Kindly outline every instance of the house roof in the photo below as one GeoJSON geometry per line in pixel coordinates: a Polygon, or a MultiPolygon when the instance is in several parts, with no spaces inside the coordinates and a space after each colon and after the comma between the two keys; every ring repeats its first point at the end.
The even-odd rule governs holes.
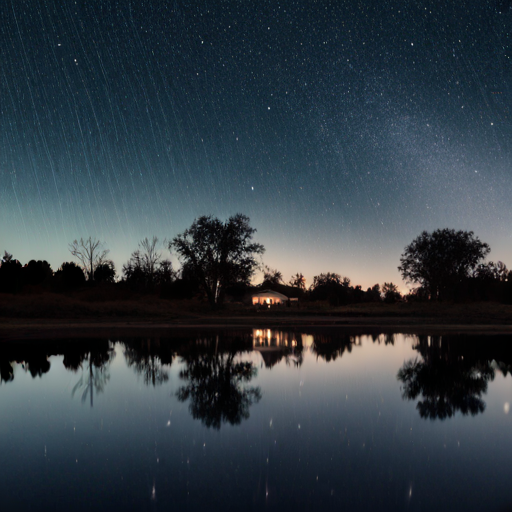
{"type": "Polygon", "coordinates": [[[278,298],[282,300],[288,300],[288,297],[278,292],[268,289],[267,290],[263,290],[259,292],[252,294],[252,297],[263,297],[278,298]]]}

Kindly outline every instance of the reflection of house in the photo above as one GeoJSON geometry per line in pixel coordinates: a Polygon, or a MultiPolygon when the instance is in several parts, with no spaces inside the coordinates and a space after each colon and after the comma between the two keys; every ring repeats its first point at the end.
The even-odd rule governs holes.
{"type": "MultiPolygon", "coordinates": [[[[268,348],[270,347],[289,348],[297,346],[297,335],[293,332],[289,332],[270,329],[253,329],[252,337],[253,339],[253,348],[268,348]]],[[[299,340],[301,335],[299,333],[299,340]]]]}
{"type": "MultiPolygon", "coordinates": [[[[266,368],[271,368],[282,360],[284,356],[291,360],[295,360],[294,351],[298,345],[296,333],[267,329],[253,329],[253,349],[260,353],[266,368]]],[[[301,335],[299,334],[299,341],[301,335]]]]}
{"type": "Polygon", "coordinates": [[[288,297],[280,293],[270,290],[263,290],[263,291],[256,293],[252,295],[252,304],[256,305],[259,304],[268,304],[266,305],[282,304],[288,301],[288,297]]]}

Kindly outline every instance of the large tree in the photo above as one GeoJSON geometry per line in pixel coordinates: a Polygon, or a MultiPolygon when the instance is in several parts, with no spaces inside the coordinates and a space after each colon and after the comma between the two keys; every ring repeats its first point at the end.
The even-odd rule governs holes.
{"type": "Polygon", "coordinates": [[[490,251],[489,245],[480,241],[472,231],[456,231],[452,229],[439,229],[430,233],[425,231],[413,241],[410,245],[406,246],[400,260],[401,264],[398,268],[402,275],[403,279],[409,282],[418,284],[425,289],[432,299],[440,299],[450,290],[465,279],[469,277],[478,265],[490,251]]]}
{"type": "Polygon", "coordinates": [[[314,276],[313,283],[309,289],[309,296],[312,301],[323,300],[328,300],[331,306],[335,306],[344,305],[350,302],[353,290],[350,286],[350,279],[347,277],[343,277],[336,273],[328,272],[314,276]]]}
{"type": "Polygon", "coordinates": [[[248,283],[258,265],[257,256],[263,254],[264,250],[263,245],[253,242],[253,236],[256,230],[249,225],[250,219],[242,214],[236,214],[224,222],[212,216],[202,216],[195,220],[191,226],[182,233],[176,236],[169,244],[169,250],[174,250],[183,264],[192,271],[204,290],[210,303],[214,305],[222,301],[223,291],[226,286],[237,283],[248,283]]]}

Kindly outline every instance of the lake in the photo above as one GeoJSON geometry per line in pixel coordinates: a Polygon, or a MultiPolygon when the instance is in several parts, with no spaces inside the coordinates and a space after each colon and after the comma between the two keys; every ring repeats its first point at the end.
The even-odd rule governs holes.
{"type": "Polygon", "coordinates": [[[509,408],[512,401],[512,339],[508,336],[350,335],[335,329],[239,329],[213,331],[189,330],[162,337],[28,341],[0,344],[0,501],[2,510],[295,510],[332,510],[503,511],[512,507],[512,415],[509,408]]]}

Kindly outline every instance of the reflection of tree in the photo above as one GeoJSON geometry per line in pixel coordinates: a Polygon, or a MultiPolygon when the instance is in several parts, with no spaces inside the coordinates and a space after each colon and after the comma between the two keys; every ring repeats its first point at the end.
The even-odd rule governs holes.
{"type": "Polygon", "coordinates": [[[14,378],[12,365],[11,365],[9,361],[3,359],[1,360],[0,361],[0,382],[11,382],[14,378]]]}
{"type": "Polygon", "coordinates": [[[298,345],[290,348],[284,354],[286,365],[289,366],[293,364],[296,368],[302,366],[304,359],[304,348],[301,342],[298,345]]]}
{"type": "Polygon", "coordinates": [[[82,391],[81,400],[83,404],[89,395],[90,400],[90,406],[93,407],[93,403],[94,391],[97,394],[103,392],[107,383],[110,379],[110,374],[108,370],[111,363],[115,356],[115,353],[107,341],[107,345],[103,344],[92,349],[82,357],[79,367],[82,367],[82,374],[79,380],[75,385],[72,391],[72,398],[78,390],[82,391]]]}
{"type": "Polygon", "coordinates": [[[284,358],[286,365],[298,367],[302,366],[304,358],[304,347],[300,344],[293,347],[282,347],[267,349],[257,349],[263,360],[266,368],[271,368],[280,362],[284,358]]]}
{"type": "Polygon", "coordinates": [[[485,410],[485,403],[480,396],[487,391],[488,382],[493,380],[495,373],[493,368],[487,360],[482,361],[471,357],[462,357],[456,352],[454,344],[448,342],[442,343],[442,338],[431,338],[427,343],[425,338],[421,339],[416,349],[422,354],[423,360],[415,359],[406,361],[398,373],[397,378],[403,383],[402,394],[403,398],[409,400],[415,400],[420,397],[417,406],[421,418],[438,419],[445,419],[453,416],[458,410],[464,415],[475,415],[481,413],[485,410]]]}
{"type": "Polygon", "coordinates": [[[501,361],[495,361],[495,367],[501,372],[504,377],[507,377],[508,374],[512,374],[512,365],[501,361]]]}
{"type": "Polygon", "coordinates": [[[25,372],[29,372],[33,378],[40,377],[49,372],[51,365],[49,358],[55,355],[63,354],[63,363],[66,369],[76,372],[89,357],[92,352],[93,364],[102,365],[101,359],[109,359],[110,345],[107,340],[87,339],[74,339],[65,341],[47,340],[29,341],[21,343],[16,342],[0,344],[0,381],[7,382],[13,381],[14,377],[13,363],[17,363],[25,372]]]}
{"type": "Polygon", "coordinates": [[[352,337],[345,335],[338,336],[321,334],[314,334],[314,341],[311,348],[312,352],[326,361],[327,362],[333,361],[342,356],[346,350],[349,354],[351,352],[354,341],[352,337]]]}
{"type": "Polygon", "coordinates": [[[177,398],[183,402],[190,399],[190,411],[194,419],[199,419],[208,427],[219,429],[222,423],[228,422],[233,425],[240,424],[243,419],[249,418],[249,409],[252,404],[258,402],[261,398],[261,391],[259,387],[244,387],[242,383],[247,383],[256,375],[257,371],[252,362],[234,361],[236,352],[216,353],[208,353],[190,354],[182,358],[187,366],[180,373],[180,377],[188,383],[179,388],[176,394],[177,398]]]}
{"type": "Polygon", "coordinates": [[[145,385],[151,385],[154,387],[168,381],[169,377],[168,372],[163,367],[159,357],[150,353],[143,353],[140,351],[133,347],[126,346],[124,352],[125,359],[128,366],[133,368],[135,372],[141,375],[145,385]]]}
{"type": "Polygon", "coordinates": [[[40,377],[49,371],[51,366],[50,361],[48,361],[46,352],[39,349],[37,349],[32,353],[27,352],[27,350],[19,351],[8,351],[8,354],[0,354],[0,382],[11,382],[14,378],[14,370],[12,364],[14,362],[21,364],[23,370],[30,373],[33,378],[40,377]]]}
{"type": "Polygon", "coordinates": [[[37,377],[41,377],[50,370],[51,365],[47,358],[46,354],[38,353],[30,356],[25,359],[25,364],[33,378],[37,377]]]}
{"type": "Polygon", "coordinates": [[[384,343],[384,345],[394,345],[395,341],[395,334],[389,333],[385,333],[383,334],[372,334],[371,337],[373,342],[379,344],[384,343]]]}

